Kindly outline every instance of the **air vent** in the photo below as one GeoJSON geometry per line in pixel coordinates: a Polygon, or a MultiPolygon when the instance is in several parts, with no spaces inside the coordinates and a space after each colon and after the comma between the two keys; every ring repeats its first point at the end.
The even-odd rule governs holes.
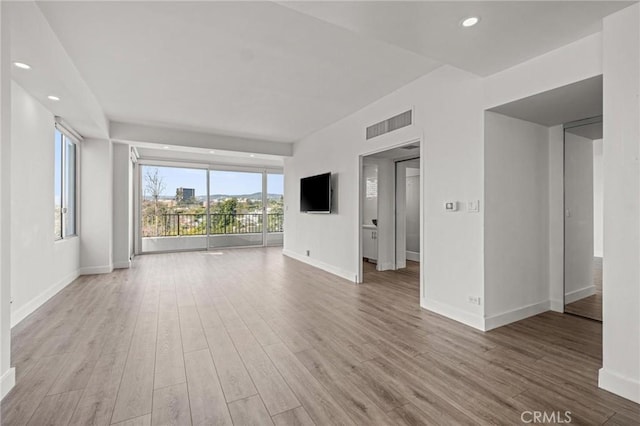
{"type": "Polygon", "coordinates": [[[367,140],[390,132],[410,125],[412,124],[412,109],[402,113],[388,119],[367,127],[366,132],[366,138],[367,140]]]}

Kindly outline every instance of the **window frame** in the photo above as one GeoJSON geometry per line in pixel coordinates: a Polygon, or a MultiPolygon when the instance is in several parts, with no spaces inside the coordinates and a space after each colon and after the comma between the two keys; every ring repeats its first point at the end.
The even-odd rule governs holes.
{"type": "MultiPolygon", "coordinates": [[[[57,138],[59,135],[61,145],[60,160],[60,213],[55,215],[55,221],[60,223],[60,236],[55,232],[56,228],[54,222],[54,241],[58,242],[78,236],[79,218],[79,146],[80,138],[77,137],[57,122],[55,124],[55,134],[54,149],[57,149],[57,138]],[[69,227],[67,222],[69,211],[69,199],[73,198],[72,208],[73,218],[73,231],[69,233],[69,227]],[[73,173],[70,173],[69,167],[68,148],[70,145],[74,147],[73,164],[73,173]],[[73,183],[72,192],[68,191],[68,180],[71,175],[73,179],[73,183]]],[[[54,175],[54,190],[57,183],[54,175]]],[[[54,162],[58,160],[54,152],[54,162]]],[[[54,163],[54,170],[56,166],[54,163]]]]}

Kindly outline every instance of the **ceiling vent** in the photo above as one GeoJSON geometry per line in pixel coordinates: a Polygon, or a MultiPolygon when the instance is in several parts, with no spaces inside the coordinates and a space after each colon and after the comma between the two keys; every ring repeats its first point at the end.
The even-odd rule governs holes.
{"type": "Polygon", "coordinates": [[[370,126],[366,128],[366,139],[368,140],[373,138],[393,131],[410,125],[412,124],[412,109],[402,113],[388,119],[375,124],[370,126]]]}

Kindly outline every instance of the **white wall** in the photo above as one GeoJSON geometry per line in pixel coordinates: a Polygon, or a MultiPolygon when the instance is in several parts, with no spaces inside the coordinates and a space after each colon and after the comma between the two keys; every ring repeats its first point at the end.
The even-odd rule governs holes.
{"type": "MultiPolygon", "coordinates": [[[[12,191],[11,196],[12,220],[11,247],[12,252],[11,267],[12,325],[16,324],[77,277],[79,273],[79,237],[74,237],[54,242],[54,217],[53,213],[54,199],[54,119],[52,113],[14,82],[12,88],[12,151],[11,155],[13,164],[28,164],[28,167],[14,167],[11,176],[12,191]],[[39,266],[34,267],[34,260],[39,266]]],[[[82,144],[78,144],[78,155],[82,157],[82,144]]]]}
{"type": "Polygon", "coordinates": [[[10,367],[11,325],[10,299],[11,285],[11,203],[11,129],[11,66],[9,18],[7,9],[7,2],[0,2],[0,399],[4,397],[15,384],[15,369],[10,367]]]}
{"type": "Polygon", "coordinates": [[[113,271],[113,200],[113,179],[112,144],[109,140],[87,139],[83,141],[83,151],[81,173],[81,190],[82,196],[80,202],[81,210],[81,251],[80,262],[82,274],[88,274],[107,273],[113,271]]]}
{"type": "Polygon", "coordinates": [[[370,105],[362,110],[314,134],[295,144],[293,158],[285,160],[286,194],[285,253],[324,268],[353,281],[358,273],[358,239],[359,233],[358,196],[359,156],[415,140],[422,140],[421,155],[424,185],[424,202],[423,250],[427,265],[424,270],[421,296],[422,306],[479,328],[483,328],[483,307],[467,303],[467,295],[482,296],[483,289],[483,213],[446,213],[443,206],[447,200],[483,200],[483,135],[482,86],[480,78],[452,67],[444,66],[370,105]],[[328,171],[337,173],[339,185],[336,192],[339,208],[334,215],[307,215],[299,213],[299,181],[301,177],[328,171]],[[365,127],[413,107],[415,112],[414,125],[368,141],[364,139],[365,127]],[[311,251],[310,259],[304,256],[306,248],[311,251]]]}
{"type": "Polygon", "coordinates": [[[640,5],[636,4],[605,18],[603,27],[604,49],[604,216],[604,248],[606,255],[603,262],[603,367],[600,371],[599,386],[640,403],[640,165],[640,5]]]}
{"type": "Polygon", "coordinates": [[[407,168],[406,175],[406,251],[419,254],[420,250],[420,170],[415,168],[407,168]]]}
{"type": "Polygon", "coordinates": [[[485,269],[485,304],[486,330],[548,310],[549,306],[548,247],[548,215],[540,213],[548,212],[548,127],[490,112],[485,112],[485,269]]]}
{"type": "MultiPolygon", "coordinates": [[[[357,226],[358,156],[381,150],[416,139],[424,140],[421,147],[424,215],[423,238],[423,255],[426,262],[421,295],[422,306],[481,329],[485,327],[485,307],[470,304],[467,297],[484,295],[484,172],[484,109],[492,107],[601,74],[602,70],[602,34],[595,34],[482,80],[449,66],[440,68],[344,119],[307,137],[294,146],[294,157],[285,162],[288,189],[285,246],[286,253],[352,280],[357,272],[357,226]],[[336,214],[325,217],[298,214],[299,177],[325,171],[338,172],[340,185],[337,193],[340,209],[336,214]],[[415,108],[414,125],[369,141],[363,139],[365,127],[411,107],[415,108]],[[464,208],[466,201],[481,200],[480,214],[468,213],[464,208]],[[463,208],[455,213],[444,213],[444,201],[458,201],[463,208]],[[312,250],[310,258],[303,257],[306,249],[312,250]]],[[[547,210],[537,210],[542,219],[548,222],[546,237],[549,247],[542,257],[535,257],[534,261],[547,266],[539,274],[546,275],[547,299],[553,309],[562,310],[563,273],[562,130],[557,126],[548,130],[546,158],[548,173],[544,180],[547,192],[547,210]]],[[[497,301],[487,312],[499,314],[507,304],[497,301]]],[[[531,304],[537,302],[532,295],[531,304]]]]}
{"type": "Polygon", "coordinates": [[[603,198],[604,194],[603,165],[603,139],[593,140],[593,187],[594,191],[593,196],[594,220],[594,256],[599,257],[603,257],[603,247],[604,219],[603,215],[604,211],[603,198]]]}
{"type": "MultiPolygon", "coordinates": [[[[603,70],[603,45],[601,32],[587,37],[488,77],[484,81],[484,105],[487,109],[602,74],[603,70]]],[[[549,164],[549,208],[548,212],[549,222],[549,280],[550,308],[555,311],[562,312],[564,308],[563,298],[564,288],[564,220],[563,197],[563,129],[561,125],[549,128],[549,164]]]]}
{"type": "Polygon", "coordinates": [[[115,268],[128,268],[130,265],[130,240],[132,224],[131,215],[133,207],[131,203],[132,199],[132,184],[130,170],[131,165],[130,148],[128,144],[113,143],[113,212],[112,216],[113,224],[113,263],[115,268]]]}
{"type": "Polygon", "coordinates": [[[602,74],[602,33],[596,33],[508,69],[487,77],[484,81],[485,89],[485,105],[487,109],[549,90],[560,87],[602,74]]]}

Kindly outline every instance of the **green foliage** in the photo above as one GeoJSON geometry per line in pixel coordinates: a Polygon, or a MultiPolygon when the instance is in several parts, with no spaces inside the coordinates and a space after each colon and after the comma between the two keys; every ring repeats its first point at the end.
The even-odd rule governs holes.
{"type": "MultiPolygon", "coordinates": [[[[189,203],[179,202],[175,199],[167,200],[160,200],[157,191],[149,197],[142,200],[142,237],[189,235],[207,235],[206,203],[189,203]]],[[[218,202],[212,202],[210,207],[211,221],[210,234],[262,233],[263,226],[262,215],[262,203],[258,200],[249,200],[234,198],[228,198],[218,202]]],[[[278,199],[269,199],[267,206],[267,232],[281,232],[283,219],[283,198],[278,199]]]]}

